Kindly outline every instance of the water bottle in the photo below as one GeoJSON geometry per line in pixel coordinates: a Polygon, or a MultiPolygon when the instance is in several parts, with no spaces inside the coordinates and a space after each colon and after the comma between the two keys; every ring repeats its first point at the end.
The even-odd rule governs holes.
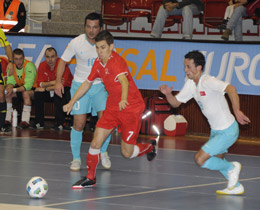
{"type": "Polygon", "coordinates": [[[18,114],[16,109],[14,109],[13,112],[12,119],[13,117],[12,121],[12,125],[13,127],[17,127],[18,119],[18,114]]]}

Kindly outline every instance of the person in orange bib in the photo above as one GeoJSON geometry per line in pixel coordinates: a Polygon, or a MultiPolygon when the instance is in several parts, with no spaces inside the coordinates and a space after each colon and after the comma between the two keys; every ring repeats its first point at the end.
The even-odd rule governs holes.
{"type": "Polygon", "coordinates": [[[17,0],[0,0],[0,24],[2,29],[6,32],[24,32],[24,28],[26,23],[26,12],[24,4],[21,1],[17,0]]]}
{"type": "Polygon", "coordinates": [[[31,98],[33,95],[33,89],[37,87],[37,71],[35,65],[31,62],[25,59],[24,52],[18,48],[13,51],[14,67],[15,69],[13,75],[7,77],[6,95],[7,107],[6,122],[11,124],[11,114],[13,110],[12,98],[16,98],[20,101],[22,98],[23,102],[23,108],[21,122],[19,123],[19,127],[25,129],[29,127],[31,108],[32,103],[31,98]]]}

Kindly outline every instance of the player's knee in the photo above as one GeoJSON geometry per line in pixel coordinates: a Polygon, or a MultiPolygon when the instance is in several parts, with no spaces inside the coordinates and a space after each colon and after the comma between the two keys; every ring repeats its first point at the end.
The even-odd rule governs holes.
{"type": "Polygon", "coordinates": [[[85,124],[83,123],[74,123],[73,126],[74,130],[78,131],[82,131],[84,127],[85,124]]]}
{"type": "Polygon", "coordinates": [[[202,166],[205,162],[205,161],[202,157],[202,156],[197,153],[196,153],[194,157],[195,162],[200,166],[202,166]]]}

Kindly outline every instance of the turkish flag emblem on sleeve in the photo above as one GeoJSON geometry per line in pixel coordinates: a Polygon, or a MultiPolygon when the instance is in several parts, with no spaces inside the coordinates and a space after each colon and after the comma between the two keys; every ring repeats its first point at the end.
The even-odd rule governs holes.
{"type": "Polygon", "coordinates": [[[205,91],[200,91],[200,96],[206,96],[206,95],[205,91]]]}

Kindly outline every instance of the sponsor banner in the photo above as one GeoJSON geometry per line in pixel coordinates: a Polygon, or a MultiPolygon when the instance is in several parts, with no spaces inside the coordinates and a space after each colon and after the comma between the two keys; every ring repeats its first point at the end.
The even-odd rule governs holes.
{"type": "MultiPolygon", "coordinates": [[[[166,84],[173,87],[174,90],[180,90],[185,82],[184,61],[184,57],[187,52],[194,50],[199,50],[205,55],[206,59],[205,72],[222,80],[230,83],[236,87],[239,94],[260,95],[260,44],[238,44],[216,43],[208,43],[173,41],[131,40],[117,40],[116,38],[115,43],[116,51],[126,60],[130,71],[139,89],[152,89],[156,90],[162,84],[166,84]]],[[[7,37],[13,49],[20,48],[24,50],[26,58],[34,62],[37,67],[44,59],[44,52],[47,47],[52,46],[57,50],[59,56],[61,56],[67,45],[72,38],[68,37],[31,36],[17,36],[13,35],[7,37]]],[[[76,60],[72,59],[70,66],[72,73],[74,73],[76,60]]],[[[4,56],[3,48],[0,52],[4,56]]]]}

